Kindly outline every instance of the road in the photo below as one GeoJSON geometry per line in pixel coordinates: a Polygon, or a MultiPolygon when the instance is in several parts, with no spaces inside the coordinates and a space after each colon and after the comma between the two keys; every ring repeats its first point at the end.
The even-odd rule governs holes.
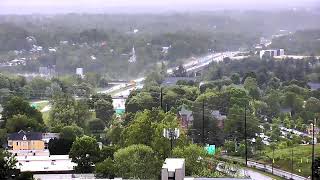
{"type": "MultiPolygon", "coordinates": [[[[231,52],[227,51],[229,52],[224,52],[211,54],[203,57],[198,58],[192,61],[188,62],[184,64],[183,65],[187,72],[193,71],[207,66],[214,61],[217,62],[224,61],[222,60],[226,57],[232,57],[241,52],[235,51],[231,52]]],[[[107,93],[118,92],[113,96],[120,96],[127,97],[130,93],[130,92],[136,88],[138,88],[138,89],[143,87],[143,81],[145,80],[145,76],[141,78],[135,79],[130,82],[135,82],[136,86],[137,87],[129,87],[133,85],[131,84],[120,84],[112,87],[112,88],[102,91],[97,92],[100,93],[107,93]],[[122,92],[121,89],[125,89],[122,92]]],[[[171,68],[167,70],[167,72],[170,76],[176,68],[175,66],[175,68],[171,68]]]]}
{"type": "MultiPolygon", "coordinates": [[[[282,177],[286,179],[301,180],[308,180],[308,178],[303,177],[289,172],[274,168],[273,169],[273,174],[277,176],[282,177]]],[[[248,161],[248,166],[253,168],[261,170],[267,172],[272,173],[272,166],[268,165],[266,165],[251,161],[248,161]]]]}
{"type": "Polygon", "coordinates": [[[268,176],[258,172],[254,171],[250,169],[244,168],[238,167],[240,168],[233,167],[229,166],[231,167],[225,168],[227,167],[225,163],[224,162],[220,162],[217,167],[216,170],[220,172],[222,172],[231,176],[232,177],[238,177],[249,178],[252,180],[272,180],[272,178],[268,176]]]}
{"type": "MultiPolygon", "coordinates": [[[[308,180],[308,178],[303,177],[296,174],[279,169],[275,168],[273,168],[273,173],[276,176],[281,177],[285,179],[300,180],[308,180]]],[[[271,165],[267,165],[252,161],[248,161],[248,167],[249,167],[260,170],[266,172],[271,173],[272,175],[272,167],[271,165]]],[[[244,164],[245,162],[244,160],[240,158],[236,158],[228,156],[222,156],[223,159],[228,160],[229,160],[242,163],[244,164]]]]}

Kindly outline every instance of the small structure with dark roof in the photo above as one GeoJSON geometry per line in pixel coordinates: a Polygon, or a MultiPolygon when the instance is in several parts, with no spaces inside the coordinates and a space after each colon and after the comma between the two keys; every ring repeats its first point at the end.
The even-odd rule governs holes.
{"type": "Polygon", "coordinates": [[[44,150],[45,148],[44,142],[42,139],[42,133],[36,132],[26,132],[22,130],[21,130],[18,132],[9,134],[8,137],[8,148],[14,150],[44,150]]]}

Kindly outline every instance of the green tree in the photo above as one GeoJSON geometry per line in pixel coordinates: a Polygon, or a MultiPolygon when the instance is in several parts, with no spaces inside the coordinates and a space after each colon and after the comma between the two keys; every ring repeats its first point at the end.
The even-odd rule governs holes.
{"type": "Polygon", "coordinates": [[[123,131],[122,136],[124,143],[126,146],[136,144],[142,144],[150,146],[152,142],[154,135],[155,131],[152,123],[152,119],[150,119],[150,111],[148,110],[143,111],[145,112],[138,112],[135,117],[135,118],[131,124],[123,131]]]}
{"type": "Polygon", "coordinates": [[[178,147],[173,150],[173,156],[176,158],[185,158],[186,163],[185,161],[186,174],[187,176],[191,176],[199,174],[205,167],[204,166],[204,162],[206,158],[208,155],[203,147],[198,146],[194,144],[191,144],[191,145],[184,147],[178,147]]]}
{"type": "Polygon", "coordinates": [[[237,85],[240,84],[240,75],[238,73],[234,73],[234,75],[233,73],[231,77],[232,83],[237,85]]]}
{"type": "Polygon", "coordinates": [[[70,125],[72,126],[66,126],[61,129],[60,133],[60,137],[61,139],[65,139],[73,141],[76,140],[77,137],[81,137],[84,133],[83,129],[82,128],[75,125],[70,125]]]}
{"type": "Polygon", "coordinates": [[[160,104],[156,102],[154,102],[153,98],[150,93],[144,92],[140,92],[142,93],[137,93],[137,94],[132,96],[131,98],[130,95],[126,102],[126,112],[131,112],[135,113],[139,111],[142,111],[146,109],[150,109],[155,106],[157,106],[160,104]]]}
{"type": "Polygon", "coordinates": [[[7,151],[0,149],[0,179],[8,179],[12,177],[10,176],[14,174],[14,172],[17,161],[13,155],[7,151]]]}
{"type": "Polygon", "coordinates": [[[114,160],[110,158],[106,158],[103,162],[97,163],[95,166],[95,171],[96,177],[100,178],[104,178],[113,179],[115,177],[116,171],[114,160]]]}
{"type": "Polygon", "coordinates": [[[69,154],[72,159],[73,162],[77,163],[76,171],[82,173],[91,173],[93,170],[93,166],[99,159],[99,147],[96,140],[94,138],[87,136],[83,136],[78,138],[77,138],[73,144],[69,154]]]}
{"type": "Polygon", "coordinates": [[[103,131],[105,128],[106,127],[105,122],[100,119],[94,119],[90,121],[89,122],[89,128],[92,133],[103,132],[103,131]]]}
{"type": "Polygon", "coordinates": [[[4,124],[6,124],[6,121],[16,115],[21,114],[19,115],[24,115],[29,118],[32,119],[34,119],[37,123],[42,124],[43,124],[42,113],[37,110],[31,107],[29,103],[23,99],[24,98],[13,96],[15,97],[11,97],[6,103],[4,103],[2,112],[3,118],[5,122],[4,124]]]}
{"type": "Polygon", "coordinates": [[[73,124],[76,124],[77,126],[84,127],[86,126],[91,114],[89,110],[89,106],[87,105],[87,101],[83,100],[75,101],[75,99],[69,95],[65,94],[61,95],[63,96],[54,97],[52,103],[52,108],[50,112],[50,126],[53,127],[58,127],[69,126],[73,124]]]}
{"type": "Polygon", "coordinates": [[[244,88],[248,91],[250,96],[255,99],[258,99],[260,96],[260,94],[258,86],[256,79],[251,77],[247,77],[244,82],[244,88]]]}
{"type": "Polygon", "coordinates": [[[117,171],[116,175],[123,178],[146,179],[151,179],[156,178],[159,173],[161,164],[159,162],[156,157],[155,158],[154,151],[150,147],[143,145],[132,145],[125,148],[121,149],[119,149],[114,155],[114,160],[117,171]]]}
{"type": "Polygon", "coordinates": [[[43,125],[38,123],[36,120],[29,118],[25,115],[21,115],[19,114],[15,115],[6,121],[6,128],[10,133],[17,132],[21,130],[39,131],[40,131],[43,129],[43,125]]]}
{"type": "MultiPolygon", "coordinates": [[[[225,131],[228,137],[231,138],[235,138],[239,140],[243,140],[244,138],[245,121],[244,118],[245,118],[244,113],[244,108],[242,108],[236,105],[231,108],[230,109],[228,114],[227,119],[225,122],[225,131]]],[[[255,137],[255,133],[258,133],[259,131],[257,118],[248,111],[247,114],[247,138],[251,138],[255,137]]]]}
{"type": "Polygon", "coordinates": [[[110,120],[111,122],[112,116],[113,116],[115,112],[112,103],[109,102],[104,100],[99,100],[95,103],[94,107],[95,105],[96,118],[103,120],[105,124],[109,124],[110,120]]]}
{"type": "Polygon", "coordinates": [[[112,126],[108,129],[107,134],[107,139],[113,144],[119,144],[121,140],[121,135],[124,129],[120,123],[115,124],[111,125],[112,126]]]}

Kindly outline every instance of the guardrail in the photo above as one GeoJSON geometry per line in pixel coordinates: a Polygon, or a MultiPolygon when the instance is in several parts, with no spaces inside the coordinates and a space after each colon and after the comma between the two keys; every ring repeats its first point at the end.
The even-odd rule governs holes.
{"type": "Polygon", "coordinates": [[[272,166],[255,162],[251,161],[248,161],[248,167],[251,167],[256,169],[261,170],[265,172],[272,173],[272,174],[286,179],[299,180],[308,180],[308,178],[303,177],[296,174],[279,169],[275,168],[274,167],[272,171],[272,166]]]}
{"type": "MultiPolygon", "coordinates": [[[[273,167],[273,171],[271,165],[264,164],[253,161],[248,161],[248,167],[249,167],[273,174],[273,175],[287,179],[294,180],[308,180],[310,179],[296,174],[279,169],[273,167]]],[[[230,160],[238,163],[245,164],[245,162],[243,161],[238,160],[240,159],[235,159],[231,157],[227,156],[222,156],[221,158],[226,160],[230,160]]]]}

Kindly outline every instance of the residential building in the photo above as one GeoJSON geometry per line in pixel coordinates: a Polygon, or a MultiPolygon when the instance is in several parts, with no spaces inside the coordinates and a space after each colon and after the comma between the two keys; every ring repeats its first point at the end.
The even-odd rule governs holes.
{"type": "Polygon", "coordinates": [[[20,130],[20,131],[16,133],[12,133],[8,135],[8,148],[11,150],[44,150],[45,148],[45,143],[42,139],[42,133],[34,132],[26,132],[22,130],[20,130]]]}
{"type": "Polygon", "coordinates": [[[181,128],[186,129],[187,129],[191,126],[192,126],[194,118],[193,120],[193,112],[189,110],[183,105],[181,109],[178,113],[178,116],[180,120],[180,124],[181,128]]]}
{"type": "Polygon", "coordinates": [[[227,116],[221,114],[219,110],[215,110],[211,112],[212,117],[217,120],[218,123],[217,124],[219,128],[224,128],[224,122],[227,118],[227,116]]]}

